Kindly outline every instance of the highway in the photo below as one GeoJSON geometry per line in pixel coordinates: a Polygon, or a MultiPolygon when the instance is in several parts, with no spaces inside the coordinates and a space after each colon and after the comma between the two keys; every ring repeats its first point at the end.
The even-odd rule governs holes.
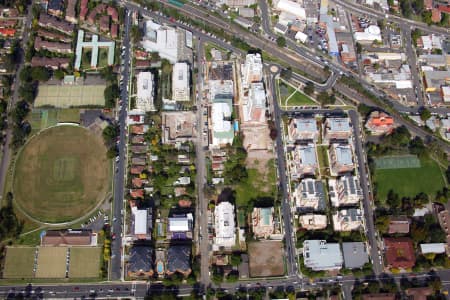
{"type": "Polygon", "coordinates": [[[130,69],[131,58],[130,51],[130,34],[129,34],[131,23],[130,13],[126,13],[125,16],[124,33],[123,37],[122,50],[123,55],[122,60],[122,65],[121,77],[123,81],[120,85],[120,98],[122,101],[118,122],[120,126],[120,132],[118,148],[119,148],[119,160],[116,165],[116,169],[114,181],[113,219],[112,222],[112,232],[118,237],[112,241],[111,246],[110,275],[110,280],[123,280],[123,272],[122,268],[123,258],[122,246],[123,222],[122,213],[124,209],[123,200],[124,202],[125,174],[127,164],[126,159],[126,144],[127,146],[126,124],[128,101],[128,88],[130,69]]]}
{"type": "Polygon", "coordinates": [[[7,175],[13,175],[8,173],[11,156],[11,151],[10,144],[12,140],[13,128],[13,122],[10,117],[10,114],[15,107],[19,99],[19,89],[21,85],[20,78],[20,74],[23,69],[25,63],[24,59],[24,55],[25,47],[27,47],[31,25],[32,17],[32,7],[30,4],[27,8],[27,15],[23,25],[24,27],[21,38],[21,45],[22,51],[20,51],[20,61],[17,67],[14,79],[14,87],[13,94],[8,103],[7,109],[8,127],[6,131],[6,135],[2,149],[2,153],[0,165],[0,204],[4,193],[5,183],[7,175]]]}

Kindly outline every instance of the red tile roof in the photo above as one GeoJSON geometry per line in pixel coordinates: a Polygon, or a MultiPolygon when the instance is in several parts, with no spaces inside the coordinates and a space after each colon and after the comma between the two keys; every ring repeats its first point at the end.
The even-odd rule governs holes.
{"type": "Polygon", "coordinates": [[[138,175],[142,173],[144,171],[145,167],[143,166],[132,166],[130,170],[130,173],[134,175],[138,175]]]}
{"type": "Polygon", "coordinates": [[[424,0],[424,5],[425,9],[430,10],[433,8],[433,0],[424,0]]]}
{"type": "Polygon", "coordinates": [[[390,267],[399,268],[403,268],[405,269],[412,268],[415,264],[416,259],[413,244],[411,238],[385,238],[384,241],[386,252],[386,259],[387,263],[390,267]]]}
{"type": "Polygon", "coordinates": [[[0,28],[0,35],[3,36],[14,36],[16,32],[16,30],[11,28],[0,28]]]}
{"type": "Polygon", "coordinates": [[[2,28],[15,27],[17,23],[17,20],[13,19],[0,19],[0,28],[2,28]]]}
{"type": "Polygon", "coordinates": [[[142,198],[143,200],[144,196],[144,190],[142,189],[131,189],[130,192],[131,197],[134,198],[142,198]]]}
{"type": "Polygon", "coordinates": [[[109,6],[107,9],[107,14],[111,17],[114,22],[118,22],[119,18],[118,20],[118,13],[116,9],[116,8],[109,6]]]}
{"type": "Polygon", "coordinates": [[[449,6],[439,5],[438,8],[438,10],[444,13],[450,13],[450,8],[449,6]]]}
{"type": "Polygon", "coordinates": [[[88,9],[87,4],[88,6],[88,0],[81,0],[80,7],[80,19],[84,21],[86,18],[87,12],[88,14],[88,9]]]}
{"type": "Polygon", "coordinates": [[[118,34],[118,24],[112,24],[111,27],[110,33],[112,38],[117,38],[118,34]]]}
{"type": "Polygon", "coordinates": [[[134,134],[143,134],[144,132],[144,125],[132,125],[131,128],[131,132],[134,134]]]}
{"type": "Polygon", "coordinates": [[[141,188],[143,184],[143,180],[138,177],[136,177],[132,179],[132,183],[133,187],[140,188],[141,188]]]}
{"type": "Polygon", "coordinates": [[[432,14],[431,18],[432,22],[437,23],[441,21],[441,11],[440,13],[439,9],[433,8],[432,10],[432,14]]]}

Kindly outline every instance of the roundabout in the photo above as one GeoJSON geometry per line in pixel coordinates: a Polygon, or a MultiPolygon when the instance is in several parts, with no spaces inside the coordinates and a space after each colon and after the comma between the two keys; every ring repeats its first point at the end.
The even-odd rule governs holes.
{"type": "Polygon", "coordinates": [[[110,163],[106,156],[106,149],[102,139],[81,126],[63,125],[49,128],[32,137],[18,155],[15,165],[13,184],[14,203],[26,214],[32,218],[41,222],[52,223],[70,222],[87,214],[104,200],[110,188],[110,163]]]}

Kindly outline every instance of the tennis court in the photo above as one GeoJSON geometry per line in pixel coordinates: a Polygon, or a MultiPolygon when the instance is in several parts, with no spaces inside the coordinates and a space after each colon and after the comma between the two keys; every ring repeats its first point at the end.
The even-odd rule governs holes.
{"type": "Polygon", "coordinates": [[[101,84],[102,85],[40,85],[34,105],[36,107],[43,107],[47,106],[58,108],[85,107],[88,106],[104,106],[105,103],[104,96],[105,85],[101,84]]]}
{"type": "Polygon", "coordinates": [[[415,155],[401,155],[397,156],[388,156],[380,157],[375,159],[375,163],[376,169],[380,170],[385,169],[397,169],[416,168],[420,168],[421,164],[419,158],[415,155]]]}

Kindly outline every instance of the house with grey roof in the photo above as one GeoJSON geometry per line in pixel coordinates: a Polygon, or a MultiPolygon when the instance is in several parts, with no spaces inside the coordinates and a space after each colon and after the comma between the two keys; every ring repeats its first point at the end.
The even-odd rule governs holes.
{"type": "Polygon", "coordinates": [[[317,124],[316,118],[294,118],[289,121],[288,130],[288,143],[293,143],[301,141],[308,141],[317,142],[319,135],[319,130],[317,124]]]}
{"type": "Polygon", "coordinates": [[[323,143],[330,143],[333,141],[340,141],[347,140],[352,136],[352,131],[350,123],[350,119],[347,117],[343,118],[333,117],[331,118],[327,118],[323,126],[323,143]]]}
{"type": "Polygon", "coordinates": [[[352,269],[358,268],[362,268],[367,262],[369,262],[367,250],[365,244],[362,242],[342,242],[342,247],[344,259],[345,268],[352,269]]]}
{"type": "Polygon", "coordinates": [[[132,278],[136,278],[149,277],[153,275],[153,250],[150,246],[138,245],[133,245],[130,250],[129,255],[127,266],[127,271],[128,275],[132,278]]]}
{"type": "Polygon", "coordinates": [[[183,274],[184,276],[188,276],[191,272],[190,258],[191,254],[191,245],[177,244],[175,245],[171,245],[168,250],[167,255],[167,262],[166,266],[167,266],[166,274],[170,276],[176,272],[183,274]]]}
{"type": "Polygon", "coordinates": [[[318,168],[318,163],[316,154],[316,150],[314,144],[309,144],[307,145],[297,145],[290,154],[291,158],[289,166],[290,168],[290,175],[293,180],[299,179],[309,175],[310,176],[314,176],[318,168]]]}
{"type": "Polygon", "coordinates": [[[305,240],[303,244],[303,253],[304,263],[306,267],[310,268],[315,271],[330,270],[338,270],[342,268],[343,264],[343,259],[339,243],[328,243],[324,240],[305,240]]]}
{"type": "Polygon", "coordinates": [[[343,144],[331,144],[329,151],[330,164],[331,164],[330,172],[332,176],[339,176],[337,175],[348,173],[354,171],[353,153],[352,149],[351,144],[341,145],[343,144]]]}
{"type": "Polygon", "coordinates": [[[317,211],[321,211],[325,210],[326,206],[326,200],[324,191],[324,187],[322,181],[309,178],[302,180],[296,187],[293,193],[293,200],[295,201],[298,212],[317,211]]]}

